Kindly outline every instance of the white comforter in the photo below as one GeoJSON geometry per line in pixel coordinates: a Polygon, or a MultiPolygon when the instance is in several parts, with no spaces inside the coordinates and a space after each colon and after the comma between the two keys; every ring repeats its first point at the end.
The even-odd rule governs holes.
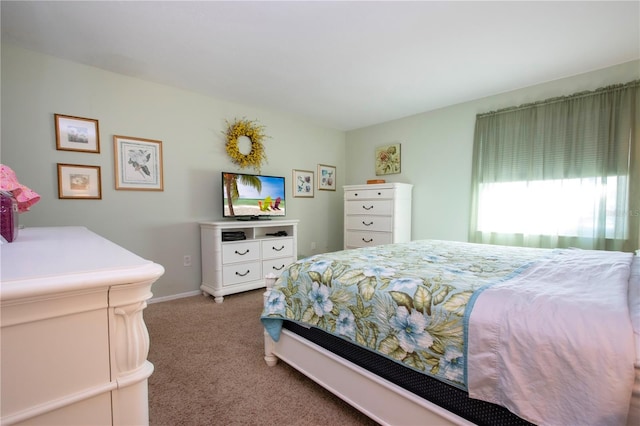
{"type": "Polygon", "coordinates": [[[513,279],[486,289],[478,296],[469,319],[468,346],[468,388],[470,397],[503,405],[521,417],[538,425],[625,425],[634,379],[635,346],[627,299],[628,285],[632,255],[628,253],[568,250],[532,267],[513,279]]]}

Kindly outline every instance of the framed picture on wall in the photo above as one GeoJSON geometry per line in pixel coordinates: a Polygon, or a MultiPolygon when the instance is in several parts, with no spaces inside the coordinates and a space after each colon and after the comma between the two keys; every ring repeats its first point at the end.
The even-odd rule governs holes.
{"type": "Polygon", "coordinates": [[[401,172],[401,152],[400,150],[401,146],[400,142],[395,144],[387,145],[376,148],[375,153],[375,169],[376,175],[380,175],[397,174],[401,172]]]}
{"type": "Polygon", "coordinates": [[[163,191],[163,169],[162,142],[157,140],[115,135],[113,138],[114,142],[115,186],[117,190],[136,190],[163,191]]]}
{"type": "Polygon", "coordinates": [[[56,150],[77,151],[92,153],[100,153],[99,130],[99,120],[58,114],[54,114],[56,135],[56,150]]]}
{"type": "Polygon", "coordinates": [[[305,170],[293,170],[293,193],[294,197],[314,197],[314,172],[305,170]]]}
{"type": "Polygon", "coordinates": [[[318,189],[321,190],[336,191],[336,167],[322,164],[318,164],[318,189]]]}
{"type": "Polygon", "coordinates": [[[70,164],[65,164],[57,163],[58,177],[58,190],[60,199],[101,199],[101,168],[97,166],[70,164]]]}

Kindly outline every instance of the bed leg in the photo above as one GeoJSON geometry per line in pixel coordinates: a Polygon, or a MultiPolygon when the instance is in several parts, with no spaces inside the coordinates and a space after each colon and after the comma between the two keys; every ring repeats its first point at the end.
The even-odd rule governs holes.
{"type": "MultiPolygon", "coordinates": [[[[274,342],[271,337],[265,329],[264,332],[264,344],[265,354],[264,359],[266,363],[269,367],[274,367],[277,363],[278,359],[273,353],[274,342]]],[[[263,294],[263,299],[265,303],[276,279],[271,273],[265,277],[266,286],[266,290],[263,294]]]]}
{"type": "Polygon", "coordinates": [[[273,353],[273,349],[274,343],[269,334],[265,330],[264,334],[265,354],[264,359],[266,363],[269,367],[274,367],[277,363],[278,359],[273,353]]]}

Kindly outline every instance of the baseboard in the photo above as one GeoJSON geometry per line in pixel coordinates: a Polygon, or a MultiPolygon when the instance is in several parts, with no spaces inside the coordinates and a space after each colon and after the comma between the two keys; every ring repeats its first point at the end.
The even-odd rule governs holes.
{"type": "Polygon", "coordinates": [[[164,302],[177,299],[195,296],[203,293],[199,290],[189,292],[183,293],[167,296],[159,297],[155,297],[151,298],[148,302],[149,304],[154,303],[164,302]]]}

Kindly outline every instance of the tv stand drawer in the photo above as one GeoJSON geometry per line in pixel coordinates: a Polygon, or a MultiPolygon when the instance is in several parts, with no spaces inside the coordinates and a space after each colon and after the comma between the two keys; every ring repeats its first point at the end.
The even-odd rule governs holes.
{"type": "Polygon", "coordinates": [[[262,275],[261,266],[261,262],[257,261],[256,262],[244,263],[223,266],[223,279],[222,286],[228,286],[244,282],[259,280],[262,275]]]}
{"type": "Polygon", "coordinates": [[[286,257],[291,257],[293,254],[293,246],[294,246],[292,238],[279,238],[275,239],[268,239],[262,241],[262,259],[268,259],[286,257]]]}
{"type": "Polygon", "coordinates": [[[282,258],[267,260],[263,261],[263,275],[273,274],[274,275],[279,276],[285,268],[295,261],[292,256],[286,258],[282,258]]]}
{"type": "Polygon", "coordinates": [[[260,259],[260,243],[257,241],[248,241],[233,243],[226,242],[222,244],[222,263],[226,265],[226,264],[238,262],[245,262],[260,259]]]}

